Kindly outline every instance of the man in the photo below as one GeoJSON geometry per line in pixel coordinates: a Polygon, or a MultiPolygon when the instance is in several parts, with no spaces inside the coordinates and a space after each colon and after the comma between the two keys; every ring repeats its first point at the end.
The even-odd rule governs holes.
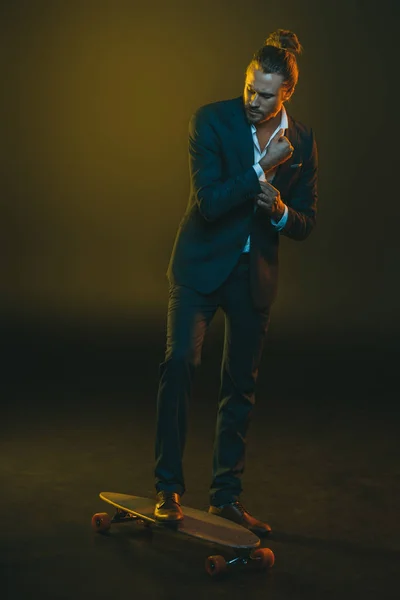
{"type": "Polygon", "coordinates": [[[157,406],[155,484],[157,493],[155,519],[168,523],[183,519],[180,500],[185,490],[182,461],[186,438],[188,405],[191,397],[194,372],[201,361],[201,351],[205,333],[218,308],[225,313],[225,335],[210,491],[210,512],[240,523],[258,535],[266,535],[272,527],[249,514],[239,499],[242,488],[241,480],[244,469],[246,437],[255,397],[255,386],[264,343],[277,286],[279,236],[285,235],[295,240],[305,240],[315,225],[317,197],[317,148],[312,130],[287,114],[283,103],[289,100],[297,83],[298,71],[295,54],[301,50],[296,34],[279,29],[254,56],[247,69],[243,96],[202,106],[192,116],[189,127],[190,196],[186,211],[179,225],[167,273],[170,283],[165,361],[160,364],[157,406]]]}

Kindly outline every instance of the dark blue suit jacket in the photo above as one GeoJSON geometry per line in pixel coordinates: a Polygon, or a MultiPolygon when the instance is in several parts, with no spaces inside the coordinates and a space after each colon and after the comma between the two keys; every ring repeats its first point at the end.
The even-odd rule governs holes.
{"type": "Polygon", "coordinates": [[[254,167],[254,145],[250,126],[246,119],[242,96],[236,98],[207,104],[196,110],[189,121],[189,144],[190,193],[186,211],[179,225],[167,271],[168,281],[196,289],[202,293],[210,293],[222,284],[236,264],[250,234],[250,276],[252,297],[256,307],[261,309],[270,306],[275,298],[277,289],[279,237],[283,234],[295,240],[304,240],[314,227],[316,220],[317,196],[317,146],[312,129],[295,120],[288,114],[288,128],[285,133],[294,148],[293,156],[278,167],[272,185],[280,191],[282,200],[288,207],[288,219],[284,228],[278,233],[271,223],[269,215],[259,207],[255,210],[255,196],[262,191],[254,167]]]}

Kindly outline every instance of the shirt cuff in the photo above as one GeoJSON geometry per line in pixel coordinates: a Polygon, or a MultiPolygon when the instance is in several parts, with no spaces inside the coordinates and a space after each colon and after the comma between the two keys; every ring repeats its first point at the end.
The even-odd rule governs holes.
{"type": "Polygon", "coordinates": [[[264,172],[262,168],[259,164],[260,163],[257,163],[253,165],[253,167],[259,179],[262,177],[264,177],[264,172]]]}
{"type": "Polygon", "coordinates": [[[271,217],[271,222],[274,227],[279,231],[279,230],[283,229],[286,224],[288,217],[288,208],[286,204],[285,207],[284,213],[279,221],[277,222],[272,218],[271,217]]]}

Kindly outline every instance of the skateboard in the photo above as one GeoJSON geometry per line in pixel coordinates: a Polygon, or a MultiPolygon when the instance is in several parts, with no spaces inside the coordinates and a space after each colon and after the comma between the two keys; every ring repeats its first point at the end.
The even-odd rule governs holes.
{"type": "Polygon", "coordinates": [[[106,512],[94,514],[92,518],[92,527],[96,532],[105,533],[110,529],[111,525],[134,521],[141,522],[144,526],[156,529],[161,528],[175,534],[185,535],[219,547],[230,550],[235,556],[227,561],[224,556],[216,554],[207,557],[205,561],[206,572],[212,577],[223,573],[234,568],[248,565],[260,570],[268,569],[274,564],[275,558],[271,549],[264,547],[260,547],[260,539],[253,533],[244,527],[222,517],[200,510],[184,506],[181,506],[184,516],[183,520],[169,524],[158,521],[154,518],[155,499],[110,492],[101,492],[99,495],[102,500],[116,508],[115,516],[111,518],[106,512]]]}

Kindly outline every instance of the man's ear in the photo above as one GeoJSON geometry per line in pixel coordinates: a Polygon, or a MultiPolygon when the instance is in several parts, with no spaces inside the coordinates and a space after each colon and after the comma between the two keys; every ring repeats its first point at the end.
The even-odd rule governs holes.
{"type": "Polygon", "coordinates": [[[285,91],[283,96],[283,100],[284,102],[289,101],[294,91],[294,89],[290,90],[292,91],[285,91]]]}

